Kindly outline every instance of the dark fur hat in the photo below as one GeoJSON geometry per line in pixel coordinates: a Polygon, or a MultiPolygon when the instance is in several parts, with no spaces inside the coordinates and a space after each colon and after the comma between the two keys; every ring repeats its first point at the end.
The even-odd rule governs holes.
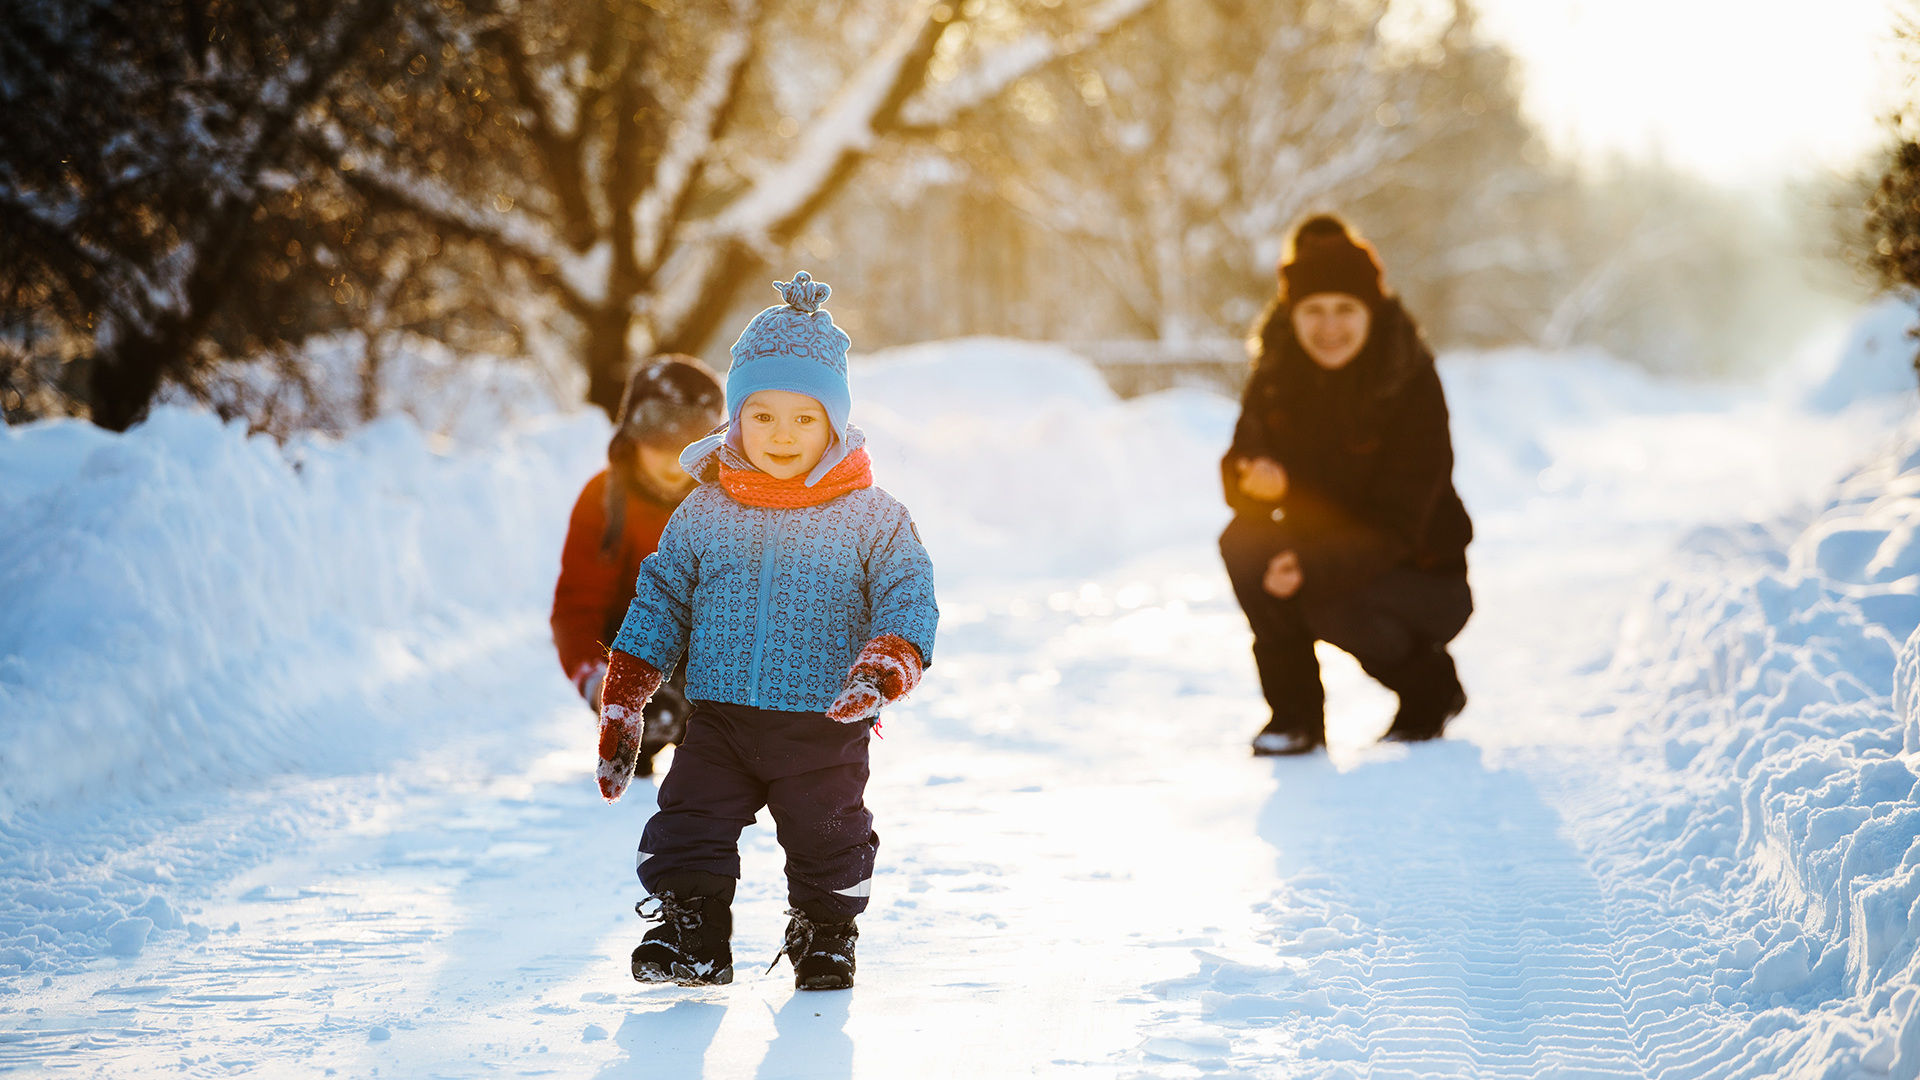
{"type": "Polygon", "coordinates": [[[723,418],[724,392],[715,374],[697,358],[681,354],[661,354],[636,366],[627,380],[618,417],[614,441],[677,447],[693,442],[719,424],[723,418]]]}
{"type": "Polygon", "coordinates": [[[681,354],[661,354],[638,364],[628,377],[614,433],[608,447],[609,482],[606,488],[606,528],[600,548],[608,558],[618,549],[624,526],[626,498],[630,492],[663,504],[668,500],[645,484],[638,469],[637,454],[641,444],[679,450],[721,425],[724,419],[724,392],[715,374],[696,358],[681,354]]]}

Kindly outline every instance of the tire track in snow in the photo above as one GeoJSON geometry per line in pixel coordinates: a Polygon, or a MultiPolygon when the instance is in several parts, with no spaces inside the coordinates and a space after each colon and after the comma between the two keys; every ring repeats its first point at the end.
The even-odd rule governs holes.
{"type": "Polygon", "coordinates": [[[1260,1075],[1479,1076],[1648,1076],[1599,885],[1528,781],[1517,773],[1486,769],[1472,745],[1443,743],[1400,753],[1379,752],[1346,773],[1324,759],[1275,764],[1276,791],[1260,816],[1260,832],[1277,849],[1287,887],[1263,908],[1270,929],[1258,944],[1280,963],[1205,957],[1200,975],[1160,987],[1169,1001],[1185,1001],[1208,1027],[1228,1030],[1234,1045],[1223,1065],[1260,1075]],[[1257,1016],[1262,996],[1274,1005],[1257,1016]]]}

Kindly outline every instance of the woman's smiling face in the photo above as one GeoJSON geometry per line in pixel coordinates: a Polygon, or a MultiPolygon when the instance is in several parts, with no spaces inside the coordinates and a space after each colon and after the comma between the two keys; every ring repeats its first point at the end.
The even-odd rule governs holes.
{"type": "Polygon", "coordinates": [[[788,479],[807,475],[820,461],[832,441],[833,433],[826,410],[818,401],[807,395],[781,390],[761,390],[749,396],[740,411],[741,446],[748,459],[756,468],[778,479],[788,479]]]}
{"type": "Polygon", "coordinates": [[[1357,297],[1345,293],[1319,292],[1302,298],[1292,306],[1292,321],[1296,336],[1302,347],[1317,365],[1328,370],[1337,370],[1351,361],[1365,345],[1370,327],[1371,314],[1366,304],[1357,297]]]}

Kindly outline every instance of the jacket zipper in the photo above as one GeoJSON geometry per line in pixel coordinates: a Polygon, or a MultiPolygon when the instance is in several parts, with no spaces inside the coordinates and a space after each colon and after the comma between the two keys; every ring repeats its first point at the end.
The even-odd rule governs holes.
{"type": "Polygon", "coordinates": [[[765,631],[770,622],[773,594],[773,585],[777,563],[778,550],[784,523],[783,511],[769,509],[763,521],[764,542],[760,570],[760,579],[749,676],[749,707],[758,707],[758,696],[765,631]]]}

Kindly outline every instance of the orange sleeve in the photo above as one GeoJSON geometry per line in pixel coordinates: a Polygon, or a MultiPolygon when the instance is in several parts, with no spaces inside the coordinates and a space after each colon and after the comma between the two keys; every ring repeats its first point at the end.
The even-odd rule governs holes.
{"type": "Polygon", "coordinates": [[[549,622],[561,666],[570,679],[577,679],[582,671],[605,661],[607,652],[601,639],[614,607],[623,607],[632,582],[621,582],[621,562],[601,557],[600,542],[606,523],[604,495],[608,477],[604,470],[587,483],[572,510],[549,622]]]}

